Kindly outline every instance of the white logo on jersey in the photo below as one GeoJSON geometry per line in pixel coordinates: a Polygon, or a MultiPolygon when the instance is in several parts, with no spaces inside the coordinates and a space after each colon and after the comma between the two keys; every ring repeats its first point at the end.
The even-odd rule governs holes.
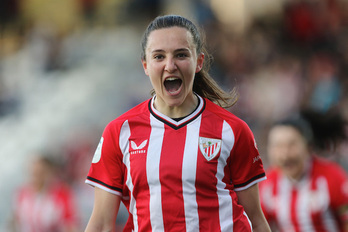
{"type": "Polygon", "coordinates": [[[135,154],[146,153],[146,151],[147,150],[143,149],[147,144],[148,140],[144,140],[146,141],[143,141],[138,147],[134,141],[130,141],[131,148],[134,150],[130,151],[130,154],[133,154],[131,155],[135,154]]]}
{"type": "Polygon", "coordinates": [[[143,149],[146,145],[147,144],[147,140],[143,141],[138,147],[134,141],[131,141],[131,148],[135,150],[143,149]]]}
{"type": "Polygon", "coordinates": [[[101,157],[102,147],[104,139],[105,138],[101,137],[100,141],[94,154],[93,158],[92,163],[97,163],[99,162],[101,157]]]}
{"type": "Polygon", "coordinates": [[[213,159],[219,152],[221,147],[221,141],[220,139],[216,139],[201,137],[199,137],[199,147],[201,152],[205,158],[209,161],[213,159]]]}

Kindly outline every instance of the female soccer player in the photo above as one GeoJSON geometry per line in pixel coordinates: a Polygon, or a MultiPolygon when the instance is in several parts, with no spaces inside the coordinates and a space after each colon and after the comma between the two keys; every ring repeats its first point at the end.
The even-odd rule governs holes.
{"type": "Polygon", "coordinates": [[[149,77],[154,89],[153,97],[132,109],[107,125],[94,156],[86,182],[95,187],[95,205],[86,231],[113,231],[120,201],[124,203],[129,212],[129,218],[123,231],[260,231],[265,232],[270,231],[260,206],[258,192],[258,182],[266,178],[261,159],[255,145],[254,137],[246,123],[221,107],[233,104],[235,98],[221,90],[209,75],[204,61],[206,56],[201,37],[195,25],[187,19],[180,16],[169,15],[158,17],[149,24],[142,41],[142,63],[145,72],[149,77]]]}
{"type": "Polygon", "coordinates": [[[268,171],[268,179],[261,184],[260,189],[262,207],[266,217],[272,226],[276,227],[276,231],[294,231],[305,232],[309,231],[332,232],[339,232],[348,231],[348,181],[347,176],[343,169],[337,164],[312,155],[310,144],[313,138],[310,125],[302,119],[286,119],[286,120],[276,123],[269,132],[268,151],[271,162],[274,166],[268,171]]]}

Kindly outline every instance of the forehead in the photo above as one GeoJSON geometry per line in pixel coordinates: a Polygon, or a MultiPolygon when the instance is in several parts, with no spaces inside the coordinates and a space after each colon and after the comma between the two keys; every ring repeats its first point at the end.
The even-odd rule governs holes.
{"type": "Polygon", "coordinates": [[[195,47],[193,40],[192,34],[186,28],[178,27],[172,27],[168,28],[164,28],[155,30],[150,33],[148,39],[147,46],[147,50],[155,50],[159,49],[163,50],[180,47],[181,48],[191,48],[195,47]]]}
{"type": "Polygon", "coordinates": [[[269,141],[272,142],[287,142],[291,141],[295,139],[302,139],[302,135],[301,134],[298,130],[291,126],[288,126],[282,125],[280,126],[276,126],[271,129],[269,135],[269,141]]]}

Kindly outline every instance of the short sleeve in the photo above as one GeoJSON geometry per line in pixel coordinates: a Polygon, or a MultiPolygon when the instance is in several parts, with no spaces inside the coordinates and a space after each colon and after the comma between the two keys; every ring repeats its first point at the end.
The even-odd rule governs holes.
{"type": "Polygon", "coordinates": [[[107,125],[105,129],[98,145],[95,152],[89,172],[87,178],[85,182],[95,187],[97,187],[109,192],[117,195],[122,196],[124,170],[125,168],[122,161],[122,154],[119,148],[118,142],[119,140],[119,130],[117,124],[113,121],[107,125]]]}
{"type": "Polygon", "coordinates": [[[261,158],[257,148],[253,133],[245,122],[241,120],[240,126],[234,130],[235,144],[231,152],[231,162],[230,164],[231,176],[235,191],[240,191],[246,189],[255,184],[267,178],[266,177],[261,158]]]}

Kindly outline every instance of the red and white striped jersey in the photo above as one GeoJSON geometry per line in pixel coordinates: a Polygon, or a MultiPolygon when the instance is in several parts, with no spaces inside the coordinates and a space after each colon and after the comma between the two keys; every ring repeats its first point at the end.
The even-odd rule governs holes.
{"type": "Polygon", "coordinates": [[[44,192],[36,192],[29,184],[22,187],[17,191],[14,205],[15,225],[18,231],[25,232],[45,232],[49,231],[54,232],[62,232],[67,230],[67,228],[76,227],[78,223],[77,213],[75,209],[76,205],[75,204],[72,190],[64,184],[57,182],[50,185],[44,192]]]}
{"type": "Polygon", "coordinates": [[[314,156],[311,161],[310,168],[308,172],[300,181],[295,183],[283,175],[279,169],[273,169],[267,172],[268,179],[260,185],[261,204],[265,215],[270,223],[275,222],[280,231],[285,232],[305,232],[309,231],[318,232],[337,232],[344,231],[342,221],[347,215],[338,215],[338,209],[343,206],[348,206],[348,187],[347,176],[341,167],[334,163],[314,156]]]}
{"type": "Polygon", "coordinates": [[[104,132],[93,159],[86,183],[103,189],[114,194],[122,196],[123,201],[129,212],[129,217],[124,231],[252,231],[250,222],[242,206],[237,203],[236,191],[244,190],[266,178],[261,159],[256,147],[254,137],[247,124],[232,114],[208,100],[199,97],[200,101],[199,105],[194,112],[177,122],[157,111],[153,106],[153,98],[146,101],[109,123],[104,132]]]}

